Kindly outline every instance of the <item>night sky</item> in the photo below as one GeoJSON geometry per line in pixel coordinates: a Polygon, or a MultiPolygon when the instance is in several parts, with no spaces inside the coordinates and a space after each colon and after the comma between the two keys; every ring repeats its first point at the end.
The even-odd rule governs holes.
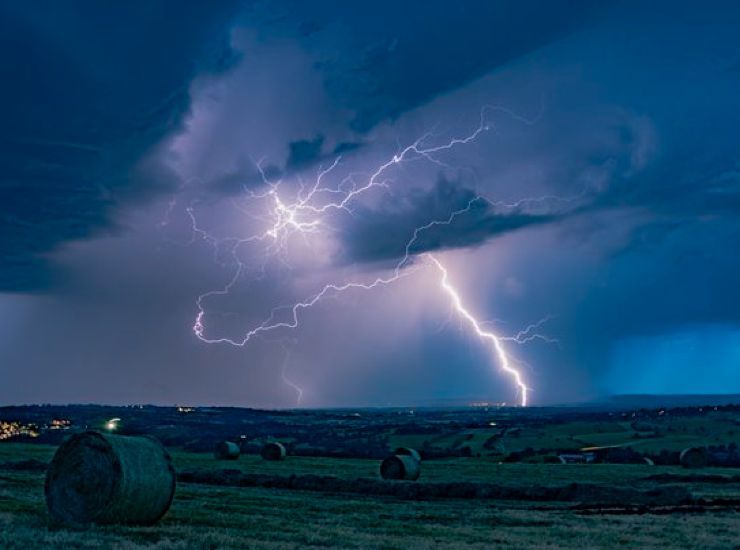
{"type": "Polygon", "coordinates": [[[740,4],[736,2],[613,2],[508,0],[335,2],[331,1],[186,2],[8,1],[0,2],[0,403],[75,402],[239,405],[256,407],[410,405],[460,400],[486,400],[516,404],[522,397],[491,346],[455,308],[432,258],[441,263],[467,311],[500,341],[536,405],[590,401],[614,394],[740,393],[740,4]]]}

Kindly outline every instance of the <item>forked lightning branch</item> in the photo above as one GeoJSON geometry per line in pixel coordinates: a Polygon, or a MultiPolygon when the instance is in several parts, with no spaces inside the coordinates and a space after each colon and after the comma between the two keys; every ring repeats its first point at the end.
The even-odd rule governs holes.
{"type": "MultiPolygon", "coordinates": [[[[284,252],[291,237],[331,230],[323,218],[332,210],[343,210],[352,214],[352,203],[369,190],[387,186],[389,173],[403,163],[419,160],[445,166],[440,156],[451,149],[472,143],[493,127],[488,118],[493,111],[503,111],[525,122],[530,122],[503,109],[487,106],[482,109],[479,125],[467,135],[453,138],[441,144],[429,145],[432,135],[426,134],[377,165],[360,184],[353,178],[346,178],[333,186],[328,184],[343,159],[338,156],[328,168],[319,172],[310,185],[302,185],[293,201],[281,195],[282,180],[269,181],[258,162],[264,185],[262,193],[249,192],[248,198],[265,205],[265,214],[259,218],[268,220],[261,232],[244,237],[229,238],[235,271],[224,287],[203,293],[197,298],[197,312],[192,331],[202,342],[210,344],[226,344],[242,347],[258,336],[299,327],[303,311],[313,307],[325,298],[353,290],[369,290],[394,283],[404,277],[411,276],[426,265],[439,272],[439,288],[449,299],[463,326],[490,348],[492,363],[514,384],[519,405],[526,406],[530,389],[519,364],[507,349],[506,343],[523,344],[537,339],[549,342],[555,341],[537,332],[538,328],[548,320],[549,316],[529,326],[513,336],[500,335],[485,326],[464,304],[459,290],[455,288],[446,268],[437,256],[427,252],[413,254],[413,246],[424,232],[432,228],[452,224],[457,217],[469,212],[476,202],[483,201],[499,206],[479,196],[469,201],[465,208],[451,212],[446,219],[432,220],[416,228],[405,247],[405,254],[388,273],[369,281],[345,281],[329,283],[310,296],[289,306],[287,319],[276,322],[277,308],[262,322],[247,329],[239,339],[210,335],[206,325],[208,298],[228,295],[243,274],[245,266],[239,254],[239,248],[248,243],[263,242],[267,253],[284,252]]],[[[214,236],[199,226],[195,209],[187,208],[194,234],[215,246],[226,240],[214,236]]],[[[509,207],[539,200],[525,199],[509,207]]],[[[302,390],[290,382],[300,395],[302,390]]]]}

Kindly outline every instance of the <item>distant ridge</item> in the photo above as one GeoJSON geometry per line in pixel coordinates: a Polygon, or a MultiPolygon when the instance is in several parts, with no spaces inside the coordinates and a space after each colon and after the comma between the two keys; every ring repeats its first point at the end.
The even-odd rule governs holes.
{"type": "MultiPolygon", "coordinates": [[[[530,405],[529,409],[548,408],[591,408],[600,409],[679,407],[691,407],[733,405],[740,405],[740,394],[618,394],[587,401],[540,404],[535,403],[530,405]]],[[[468,408],[472,407],[495,408],[508,405],[516,407],[516,403],[500,403],[490,399],[469,397],[458,397],[456,398],[442,398],[425,400],[414,404],[390,404],[372,408],[420,408],[443,409],[468,408]]]]}
{"type": "Polygon", "coordinates": [[[740,404],[740,394],[626,394],[610,396],[605,403],[617,406],[644,407],[659,407],[664,406],[669,407],[692,406],[712,406],[736,404],[740,404]]]}

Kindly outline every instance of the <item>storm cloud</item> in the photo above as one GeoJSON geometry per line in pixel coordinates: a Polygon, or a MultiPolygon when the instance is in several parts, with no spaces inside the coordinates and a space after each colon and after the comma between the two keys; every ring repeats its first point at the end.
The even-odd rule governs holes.
{"type": "Polygon", "coordinates": [[[193,333],[200,295],[207,336],[238,339],[273,315],[289,322],[292,304],[307,300],[327,285],[358,284],[389,277],[417,228],[424,227],[408,250],[414,257],[435,251],[471,313],[508,336],[543,318],[542,330],[560,345],[538,340],[512,350],[538,404],[584,401],[617,392],[740,391],[735,363],[740,342],[740,107],[740,10],[733,2],[581,2],[503,1],[342,3],[270,1],[233,4],[138,2],[112,6],[95,2],[4,4],[0,11],[3,128],[0,132],[0,364],[2,401],[194,402],[260,406],[295,406],[300,384],[305,406],[413,404],[448,398],[512,399],[511,381],[499,376],[486,347],[457,323],[436,271],[422,261],[412,262],[399,281],[369,291],[353,288],[300,310],[298,326],[281,328],[239,347],[201,342],[193,333]],[[428,156],[416,155],[383,171],[381,184],[354,197],[348,207],[301,218],[311,228],[281,241],[270,236],[282,205],[290,203],[325,170],[321,203],[365,183],[377,169],[419,138],[432,147],[469,134],[480,124],[483,111],[487,130],[475,139],[428,156]]]}
{"type": "Polygon", "coordinates": [[[599,4],[578,0],[556,3],[533,0],[492,2],[484,0],[474,0],[459,4],[438,0],[424,2],[384,0],[365,4],[339,4],[329,1],[307,4],[296,0],[285,3],[270,3],[257,10],[272,31],[293,34],[319,56],[318,66],[325,76],[329,92],[336,101],[355,112],[352,127],[364,133],[383,120],[394,119],[403,113],[427,102],[439,95],[462,86],[482,75],[582,28],[595,20],[608,9],[609,2],[599,4]]]}
{"type": "Polygon", "coordinates": [[[396,197],[387,199],[376,209],[355,209],[343,233],[343,243],[347,251],[348,260],[355,262],[369,262],[403,258],[405,254],[416,255],[426,252],[450,248],[474,247],[494,238],[523,228],[555,222],[563,217],[563,213],[526,213],[522,207],[506,207],[498,209],[487,200],[474,192],[442,177],[430,190],[419,190],[400,199],[396,197]]]}
{"type": "MultiPolygon", "coordinates": [[[[50,1],[39,6],[4,5],[2,21],[3,52],[0,56],[0,71],[7,76],[2,94],[3,115],[2,180],[0,187],[0,256],[4,265],[0,279],[2,290],[33,291],[54,286],[47,253],[66,242],[116,230],[115,214],[122,205],[151,200],[179,184],[164,168],[145,164],[155,145],[179,129],[190,106],[189,87],[194,77],[226,71],[238,61],[228,39],[235,20],[261,26],[261,32],[292,35],[317,56],[316,62],[333,100],[354,113],[350,126],[364,132],[480,75],[584,25],[598,12],[586,2],[573,1],[567,10],[539,2],[473,2],[456,8],[445,2],[426,3],[421,11],[414,2],[367,6],[339,6],[332,2],[243,4],[241,14],[231,2],[210,6],[167,2],[133,3],[110,8],[81,0],[62,7],[50,1]],[[416,29],[411,35],[405,29],[412,18],[416,29]]],[[[277,178],[326,159],[330,154],[346,153],[358,147],[357,140],[341,141],[324,151],[324,138],[319,135],[292,141],[284,167],[273,166],[268,175],[277,178]]],[[[231,193],[262,182],[260,174],[239,172],[219,176],[211,188],[231,193]]]]}
{"type": "Polygon", "coordinates": [[[117,231],[113,213],[122,205],[145,201],[174,188],[176,182],[164,173],[138,172],[139,164],[152,147],[177,128],[189,107],[188,84],[200,72],[219,73],[234,63],[224,22],[234,13],[228,2],[212,8],[197,4],[131,2],[109,7],[95,2],[4,3],[0,10],[0,73],[4,75],[0,97],[3,124],[0,133],[0,263],[0,290],[32,291],[52,287],[45,254],[63,242],[90,237],[100,231],[117,231]]]}

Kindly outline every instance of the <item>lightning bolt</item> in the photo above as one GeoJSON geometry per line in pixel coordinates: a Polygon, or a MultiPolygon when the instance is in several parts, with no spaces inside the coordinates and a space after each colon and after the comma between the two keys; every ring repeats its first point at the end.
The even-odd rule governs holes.
{"type": "MultiPolygon", "coordinates": [[[[568,199],[548,196],[508,203],[491,201],[480,196],[472,198],[464,208],[454,211],[445,219],[432,221],[415,229],[405,248],[405,253],[389,274],[364,282],[329,283],[306,299],[287,306],[275,308],[263,322],[245,332],[240,338],[207,336],[205,321],[206,310],[205,303],[210,297],[228,294],[243,275],[246,269],[240,255],[241,248],[251,243],[267,243],[268,254],[278,254],[285,249],[289,238],[296,234],[303,236],[319,232],[326,227],[325,214],[332,210],[342,210],[352,215],[351,203],[360,195],[374,189],[388,186],[387,172],[402,163],[416,159],[423,159],[441,166],[448,167],[437,155],[456,147],[472,143],[485,132],[492,130],[494,126],[487,116],[490,112],[504,112],[527,124],[535,122],[497,106],[483,106],[478,126],[466,136],[453,138],[441,144],[431,145],[432,133],[425,134],[377,166],[363,183],[358,184],[353,173],[332,187],[324,185],[324,181],[341,165],[342,157],[337,157],[326,169],[321,169],[311,185],[307,187],[302,181],[293,201],[281,196],[282,180],[272,181],[266,176],[260,161],[255,163],[261,175],[266,190],[259,193],[246,189],[249,200],[266,202],[269,224],[262,232],[248,237],[219,239],[200,227],[192,204],[185,210],[191,221],[193,240],[196,236],[214,247],[216,257],[226,244],[234,269],[232,276],[222,288],[201,294],[196,301],[197,311],[192,330],[197,338],[206,344],[228,344],[242,348],[257,336],[282,329],[294,329],[299,326],[301,312],[311,308],[324,298],[355,289],[368,290],[391,284],[416,272],[422,266],[414,260],[413,247],[422,233],[436,226],[449,225],[459,216],[470,211],[476,202],[484,201],[496,208],[510,209],[568,199]],[[275,320],[283,309],[289,311],[287,320],[275,320]]],[[[515,382],[521,406],[527,406],[529,388],[504,346],[505,341],[523,344],[537,339],[547,342],[555,341],[535,331],[550,318],[538,321],[513,336],[501,336],[486,328],[464,306],[459,293],[450,282],[447,270],[437,257],[429,252],[422,255],[441,274],[440,287],[450,299],[454,310],[479,338],[491,345],[494,361],[515,382]]],[[[296,390],[299,402],[304,391],[286,377],[287,355],[281,373],[284,382],[296,390]]]]}
{"type": "Polygon", "coordinates": [[[441,273],[441,287],[449,296],[455,310],[471,327],[477,336],[490,343],[501,369],[513,378],[519,392],[521,406],[527,406],[528,400],[528,388],[523,379],[521,372],[514,367],[502,343],[502,338],[491,332],[483,329],[480,322],[465,308],[459,294],[450,282],[447,270],[443,264],[432,254],[426,254],[426,256],[441,273]]]}
{"type": "Polygon", "coordinates": [[[536,340],[540,340],[546,343],[558,345],[560,344],[559,340],[550,337],[536,331],[546,323],[555,317],[552,315],[548,315],[534,323],[529,325],[524,329],[512,336],[501,337],[501,340],[506,341],[512,341],[518,344],[525,344],[536,340]]]}
{"type": "Polygon", "coordinates": [[[281,347],[285,350],[285,355],[281,370],[281,378],[284,383],[296,392],[296,406],[300,406],[303,398],[304,390],[290,378],[289,378],[287,373],[291,357],[291,351],[284,341],[280,343],[281,347]]]}

